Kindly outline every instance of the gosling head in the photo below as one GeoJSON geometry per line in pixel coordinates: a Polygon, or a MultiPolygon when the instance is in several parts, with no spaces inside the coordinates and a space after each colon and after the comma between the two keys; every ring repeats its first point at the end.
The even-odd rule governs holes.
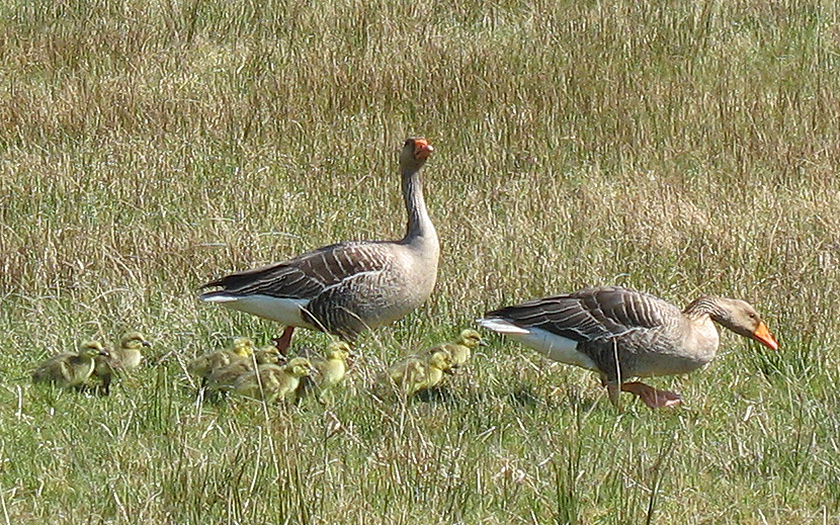
{"type": "Polygon", "coordinates": [[[274,363],[278,363],[281,359],[283,357],[279,349],[274,344],[269,344],[259,348],[255,353],[257,362],[261,364],[274,363]]]}
{"type": "Polygon", "coordinates": [[[428,362],[430,367],[436,368],[440,370],[445,371],[451,369],[452,365],[452,360],[451,356],[449,352],[445,350],[438,350],[433,353],[429,358],[428,362]]]}
{"type": "Polygon", "coordinates": [[[80,355],[85,357],[94,358],[97,356],[108,356],[109,354],[104,348],[100,342],[96,341],[84,341],[80,346],[79,356],[80,355]]]}
{"type": "Polygon", "coordinates": [[[296,377],[300,377],[309,376],[317,371],[312,366],[308,358],[296,357],[289,361],[285,368],[287,372],[296,377]]]}
{"type": "Polygon", "coordinates": [[[346,361],[350,354],[350,348],[349,344],[343,341],[333,341],[327,346],[326,355],[329,360],[337,360],[346,361]]]}
{"type": "Polygon", "coordinates": [[[253,353],[255,349],[255,345],[253,340],[247,337],[238,337],[233,340],[233,353],[241,357],[250,357],[253,353]]]}
{"type": "Polygon", "coordinates": [[[472,349],[478,346],[487,346],[487,343],[482,339],[480,334],[476,330],[470,329],[466,329],[461,332],[457,343],[472,349]]]}
{"type": "Polygon", "coordinates": [[[145,339],[145,338],[140,332],[134,331],[129,331],[123,335],[120,341],[120,347],[125,348],[137,349],[141,347],[150,347],[151,343],[145,339]]]}

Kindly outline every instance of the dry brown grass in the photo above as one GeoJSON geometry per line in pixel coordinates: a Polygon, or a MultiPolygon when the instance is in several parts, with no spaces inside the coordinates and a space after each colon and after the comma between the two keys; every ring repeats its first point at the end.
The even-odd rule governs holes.
{"type": "MultiPolygon", "coordinates": [[[[400,1],[268,2],[75,0],[66,2],[7,2],[0,7],[0,337],[0,523],[638,523],[832,523],[838,519],[838,340],[840,103],[838,10],[832,2],[497,2],[424,3],[400,1]],[[397,237],[404,226],[395,173],[395,150],[410,133],[428,136],[437,150],[425,173],[430,208],[445,246],[437,290],[427,307],[400,324],[365,337],[357,376],[335,406],[265,416],[258,407],[196,407],[183,388],[182,361],[239,333],[266,338],[276,326],[196,303],[195,286],[223,272],[266,263],[339,239],[397,237]],[[487,308],[588,284],[624,284],[682,303],[702,292],[741,297],[755,302],[783,343],[781,353],[768,356],[727,335],[722,356],[705,372],[673,380],[690,402],[676,413],[651,413],[638,406],[616,418],[591,377],[497,340],[443,400],[399,406],[375,404],[368,392],[376,367],[416,347],[448,338],[487,308]],[[93,336],[112,336],[128,327],[143,329],[167,359],[103,400],[31,390],[24,379],[36,360],[93,336]]],[[[322,344],[324,337],[304,334],[302,343],[322,344]]]]}

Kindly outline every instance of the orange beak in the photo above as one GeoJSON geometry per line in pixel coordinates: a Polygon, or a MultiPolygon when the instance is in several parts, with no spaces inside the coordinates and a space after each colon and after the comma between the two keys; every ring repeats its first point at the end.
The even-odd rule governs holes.
{"type": "Polygon", "coordinates": [[[435,150],[425,139],[419,138],[415,140],[415,147],[414,154],[415,158],[420,160],[424,160],[428,158],[431,153],[435,150]]]}
{"type": "Polygon", "coordinates": [[[753,334],[753,338],[762,344],[769,348],[773,350],[778,350],[778,343],[772,335],[764,322],[760,322],[753,334]]]}

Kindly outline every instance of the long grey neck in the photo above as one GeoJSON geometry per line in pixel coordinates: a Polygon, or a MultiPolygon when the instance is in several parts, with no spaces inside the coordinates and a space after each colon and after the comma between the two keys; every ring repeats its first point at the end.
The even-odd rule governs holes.
{"type": "Polygon", "coordinates": [[[402,176],[402,192],[404,197],[408,218],[407,229],[403,242],[408,243],[418,238],[437,239],[437,234],[428,214],[423,194],[422,185],[420,177],[419,170],[412,172],[403,171],[402,176]]]}
{"type": "Polygon", "coordinates": [[[720,300],[715,297],[705,296],[701,296],[689,304],[683,311],[686,316],[693,319],[699,319],[707,315],[713,320],[717,322],[728,317],[727,311],[723,307],[720,300]]]}

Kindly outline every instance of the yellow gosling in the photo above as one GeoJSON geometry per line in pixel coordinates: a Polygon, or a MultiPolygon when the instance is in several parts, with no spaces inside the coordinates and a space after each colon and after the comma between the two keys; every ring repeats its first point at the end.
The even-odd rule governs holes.
{"type": "Polygon", "coordinates": [[[62,388],[82,388],[91,376],[95,367],[95,358],[100,355],[108,355],[101,343],[94,341],[85,341],[77,353],[64,353],[51,357],[41,364],[32,374],[32,383],[51,383],[62,388]]]}
{"type": "Polygon", "coordinates": [[[233,362],[249,358],[253,354],[254,344],[250,338],[240,337],[233,340],[232,350],[220,350],[207,353],[200,356],[191,361],[187,367],[188,372],[201,380],[201,387],[206,385],[208,377],[214,370],[228,365],[233,362]]]}
{"type": "Polygon", "coordinates": [[[442,349],[438,349],[425,356],[412,356],[391,367],[388,372],[388,376],[398,390],[407,396],[411,396],[421,391],[435,387],[441,382],[444,373],[452,367],[452,358],[448,351],[442,349]]]}
{"type": "Polygon", "coordinates": [[[142,348],[149,348],[152,344],[139,332],[135,331],[131,331],[124,334],[121,338],[119,347],[109,352],[114,360],[121,371],[130,371],[139,367],[143,359],[142,348]]]}
{"type": "Polygon", "coordinates": [[[132,331],[122,335],[119,347],[107,350],[108,355],[99,355],[95,357],[95,366],[89,382],[94,391],[103,395],[110,395],[110,385],[115,377],[139,367],[143,359],[142,348],[152,346],[140,332],[132,331]]]}
{"type": "Polygon", "coordinates": [[[308,358],[297,357],[292,359],[283,367],[269,364],[260,366],[255,370],[240,377],[235,383],[234,390],[241,395],[254,399],[263,399],[269,403],[277,401],[293,401],[301,378],[309,375],[314,371],[308,358]]]}
{"type": "Polygon", "coordinates": [[[314,357],[310,359],[315,371],[314,375],[302,377],[299,389],[301,395],[306,395],[317,389],[319,401],[326,402],[330,390],[344,380],[347,372],[347,363],[350,353],[350,345],[343,341],[333,341],[327,347],[324,358],[314,357]]]}
{"type": "Polygon", "coordinates": [[[455,369],[464,365],[471,357],[473,350],[479,346],[486,346],[486,342],[483,341],[480,334],[476,330],[470,329],[465,329],[460,333],[458,338],[451,342],[428,348],[420,352],[419,355],[429,355],[436,351],[443,350],[449,352],[452,362],[452,368],[455,369]]]}
{"type": "Polygon", "coordinates": [[[280,362],[281,356],[279,351],[275,345],[267,345],[254,352],[252,358],[238,359],[224,366],[212,370],[208,376],[206,386],[209,391],[216,392],[227,392],[233,389],[239,377],[253,371],[257,366],[270,364],[276,365],[280,362]]]}

